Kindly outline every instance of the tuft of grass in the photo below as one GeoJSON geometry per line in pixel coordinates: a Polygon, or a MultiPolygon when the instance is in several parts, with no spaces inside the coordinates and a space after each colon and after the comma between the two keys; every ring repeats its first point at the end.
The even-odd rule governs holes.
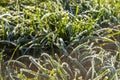
{"type": "Polygon", "coordinates": [[[118,0],[1,0],[0,5],[0,63],[0,79],[3,80],[11,79],[12,80],[32,80],[42,80],[40,79],[49,80],[87,80],[91,79],[92,80],[120,80],[120,38],[120,1],[118,0]]]}

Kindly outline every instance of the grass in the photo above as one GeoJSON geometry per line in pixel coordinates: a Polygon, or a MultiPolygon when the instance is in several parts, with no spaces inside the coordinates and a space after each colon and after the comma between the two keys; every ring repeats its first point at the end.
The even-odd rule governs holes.
{"type": "Polygon", "coordinates": [[[42,80],[40,79],[47,80],[103,80],[120,80],[120,38],[120,5],[120,1],[118,0],[75,0],[34,0],[2,0],[0,3],[0,10],[1,8],[0,15],[0,80],[42,80]]]}

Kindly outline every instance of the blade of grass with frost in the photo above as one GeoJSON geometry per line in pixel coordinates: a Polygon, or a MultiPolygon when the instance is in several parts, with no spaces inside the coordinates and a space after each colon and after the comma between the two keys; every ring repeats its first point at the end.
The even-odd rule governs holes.
{"type": "Polygon", "coordinates": [[[51,64],[52,68],[55,68],[59,65],[56,65],[56,61],[54,60],[53,59],[50,55],[46,53],[42,53],[41,56],[42,56],[51,64]]]}
{"type": "Polygon", "coordinates": [[[114,43],[114,40],[104,37],[101,37],[101,39],[105,41],[114,43]]]}
{"type": "Polygon", "coordinates": [[[49,32],[51,33],[47,33],[41,40],[41,44],[42,43],[48,38],[54,35],[54,33],[53,32],[49,32]]]}
{"type": "Polygon", "coordinates": [[[109,37],[112,37],[116,35],[120,35],[120,30],[119,32],[115,32],[111,34],[106,35],[109,37]]]}
{"type": "Polygon", "coordinates": [[[69,63],[63,62],[62,65],[63,69],[64,67],[65,69],[70,75],[72,78],[74,76],[72,71],[69,65],[67,64],[69,63]]]}
{"type": "Polygon", "coordinates": [[[7,78],[9,78],[11,80],[15,80],[13,77],[12,73],[11,72],[8,67],[9,66],[6,66],[7,78]]]}
{"type": "Polygon", "coordinates": [[[41,19],[42,20],[48,17],[53,14],[56,14],[54,13],[47,13],[44,15],[43,16],[41,19]]]}
{"type": "MultiPolygon", "coordinates": [[[[66,80],[66,76],[63,74],[67,72],[64,70],[65,69],[61,67],[59,63],[55,61],[52,57],[49,57],[49,61],[53,68],[56,68],[58,73],[63,80],[66,80]]],[[[46,55],[45,53],[44,55],[46,55]]]]}
{"type": "Polygon", "coordinates": [[[57,62],[57,61],[53,59],[54,58],[50,56],[48,59],[49,63],[51,64],[53,68],[59,67],[59,65],[60,67],[59,62],[57,62]]]}
{"type": "Polygon", "coordinates": [[[50,55],[46,53],[42,53],[41,56],[45,57],[50,58],[50,55]]]}
{"type": "Polygon", "coordinates": [[[60,43],[60,47],[63,51],[65,56],[68,56],[69,55],[67,51],[64,46],[65,44],[62,38],[59,39],[60,43]]]}
{"type": "Polygon", "coordinates": [[[57,56],[59,55],[55,53],[55,57],[60,64],[62,63],[62,62],[59,56],[57,56]]]}
{"type": "Polygon", "coordinates": [[[27,55],[23,55],[21,56],[16,59],[17,61],[23,58],[28,58],[33,56],[27,55]]]}
{"type": "Polygon", "coordinates": [[[24,68],[27,68],[27,66],[23,63],[19,61],[15,60],[10,60],[6,62],[5,61],[4,65],[7,64],[9,66],[10,63],[14,63],[15,64],[16,63],[20,66],[24,68]]]}
{"type": "Polygon", "coordinates": [[[64,64],[61,65],[62,64],[59,64],[60,66],[57,67],[60,68],[62,75],[63,76],[65,80],[67,80],[67,76],[69,75],[66,74],[70,74],[65,70],[66,69],[62,66],[64,64]]]}
{"type": "Polygon", "coordinates": [[[16,43],[8,40],[0,40],[0,43],[3,43],[10,44],[16,47],[18,45],[16,43]]]}
{"type": "Polygon", "coordinates": [[[107,31],[105,32],[109,31],[108,32],[114,31],[119,32],[119,30],[112,28],[100,28],[102,29],[98,29],[97,32],[99,33],[103,31],[107,31]]]}
{"type": "Polygon", "coordinates": [[[87,73],[87,71],[84,67],[76,58],[72,58],[71,56],[68,56],[68,59],[73,63],[85,74],[87,73]]]}
{"type": "Polygon", "coordinates": [[[4,41],[6,37],[7,36],[5,28],[4,22],[0,23],[2,24],[2,35],[4,41]]]}
{"type": "Polygon", "coordinates": [[[31,49],[35,46],[38,46],[36,47],[41,48],[41,44],[40,44],[34,43],[36,44],[31,44],[30,46],[26,48],[25,52],[22,54],[25,54],[31,49]]]}
{"type": "Polygon", "coordinates": [[[80,44],[76,47],[75,47],[71,53],[69,54],[71,55],[76,51],[85,46],[88,42],[84,42],[86,43],[80,44]]]}
{"type": "MultiPolygon", "coordinates": [[[[11,57],[10,60],[12,60],[14,56],[18,49],[19,49],[20,45],[16,46],[16,47],[13,52],[11,57]]],[[[9,63],[8,64],[9,66],[9,63]]]]}
{"type": "Polygon", "coordinates": [[[119,76],[120,72],[120,69],[117,69],[117,73],[119,76]]]}
{"type": "Polygon", "coordinates": [[[99,80],[100,79],[107,74],[111,72],[109,69],[106,69],[106,70],[102,72],[102,73],[97,76],[95,76],[97,77],[92,80],[99,80]]]}
{"type": "Polygon", "coordinates": [[[45,68],[33,58],[31,57],[28,59],[41,71],[48,73],[50,73],[50,70],[49,70],[45,68]]]}
{"type": "Polygon", "coordinates": [[[37,73],[35,71],[27,69],[21,68],[20,70],[21,72],[25,72],[33,75],[36,76],[37,73]]]}
{"type": "Polygon", "coordinates": [[[26,43],[19,48],[20,50],[24,49],[27,45],[31,45],[40,40],[42,39],[39,37],[37,38],[32,40],[26,43]]]}
{"type": "MultiPolygon", "coordinates": [[[[51,76],[50,76],[47,74],[43,74],[39,73],[39,76],[37,80],[51,80],[51,76]]],[[[53,78],[53,80],[54,80],[54,79],[53,78]]]]}
{"type": "Polygon", "coordinates": [[[102,69],[109,69],[111,71],[109,73],[111,74],[107,76],[109,76],[109,80],[112,80],[116,78],[115,74],[116,75],[117,74],[116,69],[113,65],[112,67],[111,64],[107,64],[109,65],[107,66],[102,67],[102,69]]]}
{"type": "Polygon", "coordinates": [[[85,79],[86,80],[88,80],[89,76],[91,75],[92,67],[90,67],[86,74],[85,79]]]}
{"type": "Polygon", "coordinates": [[[0,15],[0,19],[6,19],[3,17],[11,17],[13,16],[9,13],[4,13],[6,14],[0,15]]]}
{"type": "Polygon", "coordinates": [[[110,80],[114,80],[112,79],[118,80],[117,72],[115,67],[116,57],[114,56],[113,58],[113,55],[110,59],[111,64],[110,62],[111,65],[110,66],[112,71],[111,72],[112,74],[110,76],[110,80]]]}
{"type": "Polygon", "coordinates": [[[81,31],[77,36],[76,34],[75,38],[78,38],[83,35],[83,34],[88,32],[88,30],[85,30],[81,31]]]}
{"type": "Polygon", "coordinates": [[[59,63],[55,61],[52,57],[47,54],[43,53],[45,54],[41,55],[43,56],[43,55],[48,56],[50,64],[51,64],[53,68],[56,68],[58,73],[63,80],[66,80],[66,76],[63,74],[67,72],[65,71],[64,68],[61,67],[59,63]]]}
{"type": "Polygon", "coordinates": [[[62,50],[64,55],[67,56],[69,55],[67,50],[65,48],[65,44],[62,38],[58,38],[60,39],[57,39],[57,43],[55,45],[61,50],[62,50]]]}
{"type": "MultiPolygon", "coordinates": [[[[114,80],[119,80],[119,77],[117,73],[115,73],[114,78],[114,80]]],[[[111,80],[113,80],[112,78],[111,80]]]]}
{"type": "Polygon", "coordinates": [[[68,73],[62,68],[58,68],[57,71],[60,76],[62,79],[63,80],[67,80],[66,74],[68,73]]]}
{"type": "MultiPolygon", "coordinates": [[[[85,62],[89,60],[92,60],[92,58],[96,59],[100,61],[101,64],[102,62],[102,58],[100,58],[98,54],[94,54],[94,55],[87,56],[82,59],[82,60],[80,61],[85,62]]],[[[98,62],[98,61],[97,60],[97,62],[98,62]]]]}
{"type": "Polygon", "coordinates": [[[2,70],[3,58],[3,54],[5,47],[4,47],[2,51],[0,53],[0,80],[3,80],[2,73],[3,71],[2,70]]]}
{"type": "Polygon", "coordinates": [[[95,65],[94,56],[91,61],[91,67],[92,71],[91,78],[93,80],[94,77],[96,72],[95,69],[95,65]]]}
{"type": "MultiPolygon", "coordinates": [[[[5,50],[6,46],[4,46],[4,47],[0,53],[0,64],[2,62],[3,58],[3,53],[5,50]]],[[[0,68],[0,70],[1,70],[1,69],[0,68]]]]}

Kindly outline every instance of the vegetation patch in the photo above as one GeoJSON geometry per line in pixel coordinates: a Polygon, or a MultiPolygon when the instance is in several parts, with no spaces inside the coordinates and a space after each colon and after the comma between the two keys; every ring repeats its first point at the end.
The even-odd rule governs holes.
{"type": "Polygon", "coordinates": [[[0,63],[0,80],[42,80],[40,79],[49,80],[89,80],[87,79],[94,80],[119,80],[120,78],[120,20],[120,0],[1,0],[0,5],[0,63]]]}

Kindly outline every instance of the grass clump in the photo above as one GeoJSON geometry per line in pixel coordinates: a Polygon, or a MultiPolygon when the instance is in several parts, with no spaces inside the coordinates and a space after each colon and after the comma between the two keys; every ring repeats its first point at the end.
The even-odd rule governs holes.
{"type": "Polygon", "coordinates": [[[91,0],[76,0],[78,1],[72,0],[34,0],[2,0],[0,3],[0,10],[1,8],[0,15],[0,79],[3,80],[11,79],[12,80],[42,80],[40,79],[49,80],[89,80],[87,79],[94,80],[119,80],[120,78],[120,38],[120,9],[119,11],[120,5],[120,0],[95,0],[97,1],[91,0]]]}

